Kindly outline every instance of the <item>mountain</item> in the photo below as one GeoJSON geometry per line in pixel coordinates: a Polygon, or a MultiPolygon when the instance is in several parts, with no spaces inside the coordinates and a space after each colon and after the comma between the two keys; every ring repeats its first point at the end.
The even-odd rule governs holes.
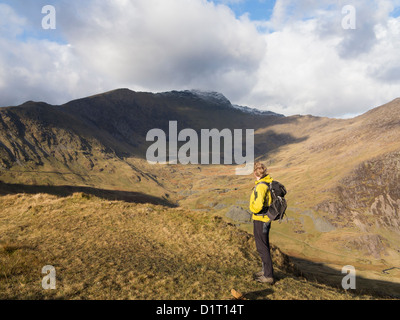
{"type": "MultiPolygon", "coordinates": [[[[104,152],[114,152],[119,156],[130,155],[140,153],[145,142],[141,138],[146,136],[147,132],[155,127],[168,131],[168,122],[175,119],[182,128],[191,128],[198,130],[205,128],[214,128],[221,129],[234,126],[238,128],[258,128],[264,125],[263,120],[257,119],[252,112],[244,111],[235,107],[221,94],[195,91],[175,91],[156,94],[148,93],[134,92],[127,89],[121,89],[82,99],[75,100],[60,106],[53,106],[43,103],[28,102],[18,107],[1,108],[1,132],[11,134],[3,138],[2,154],[3,167],[9,168],[14,161],[34,161],[38,164],[42,164],[41,160],[50,145],[67,145],[69,141],[59,141],[56,136],[63,135],[77,135],[82,144],[87,144],[86,149],[94,142],[101,144],[104,152]],[[35,136],[35,132],[28,132],[32,130],[46,130],[46,137],[39,138],[35,136]],[[6,141],[20,138],[28,139],[12,146],[6,141]],[[31,143],[28,148],[24,148],[25,142],[31,143]],[[58,130],[57,134],[52,134],[50,130],[58,130]],[[46,140],[45,145],[40,144],[46,140]]],[[[274,117],[279,115],[269,112],[265,115],[274,117]]]]}
{"type": "Polygon", "coordinates": [[[265,121],[272,123],[278,119],[278,115],[272,114],[262,117],[234,108],[228,100],[220,94],[195,91],[175,91],[156,94],[131,91],[127,89],[118,89],[110,92],[72,101],[60,106],[54,106],[41,102],[27,102],[20,106],[0,109],[0,164],[2,179],[7,182],[21,182],[31,184],[43,184],[76,183],[97,187],[99,183],[108,187],[119,186],[140,191],[143,184],[137,185],[142,179],[146,181],[146,190],[150,188],[159,195],[165,191],[160,183],[146,171],[141,169],[145,164],[138,165],[137,161],[143,160],[150,143],[145,141],[147,132],[155,127],[168,132],[169,121],[174,120],[178,122],[179,129],[192,128],[198,132],[204,128],[235,128],[240,129],[259,128],[265,125],[265,121]]]}
{"type": "Polygon", "coordinates": [[[5,195],[40,193],[67,198],[78,192],[93,197],[130,203],[149,203],[171,208],[179,207],[200,214],[216,215],[228,220],[238,228],[251,233],[251,224],[233,220],[226,216],[232,209],[246,211],[249,194],[254,184],[251,176],[235,176],[234,165],[151,165],[145,159],[146,151],[152,143],[146,141],[146,133],[154,127],[169,131],[169,121],[177,121],[179,130],[192,127],[198,134],[203,129],[255,129],[255,157],[266,163],[273,178],[283,183],[288,189],[288,221],[274,225],[271,232],[271,241],[290,257],[303,274],[309,273],[315,278],[327,278],[326,269],[315,267],[322,263],[333,270],[340,270],[345,265],[355,265],[358,273],[366,277],[394,283],[400,279],[396,271],[400,257],[400,195],[398,186],[400,162],[400,98],[352,119],[335,119],[299,115],[287,117],[275,113],[236,106],[220,93],[191,90],[156,93],[136,92],[126,89],[119,89],[55,106],[42,102],[26,102],[21,106],[0,108],[0,194],[5,195]]]}

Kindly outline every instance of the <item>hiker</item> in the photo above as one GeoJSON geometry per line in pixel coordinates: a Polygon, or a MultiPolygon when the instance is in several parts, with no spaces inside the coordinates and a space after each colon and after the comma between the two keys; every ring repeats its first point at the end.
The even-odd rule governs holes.
{"type": "Polygon", "coordinates": [[[272,200],[271,193],[265,183],[271,184],[273,180],[267,172],[267,166],[259,162],[254,164],[254,175],[256,179],[256,185],[251,195],[249,208],[253,215],[252,215],[254,226],[254,234],[256,247],[262,261],[262,269],[263,270],[254,274],[257,282],[273,284],[274,280],[273,267],[270,251],[269,234],[271,226],[270,218],[266,215],[260,215],[271,203],[272,200]]]}

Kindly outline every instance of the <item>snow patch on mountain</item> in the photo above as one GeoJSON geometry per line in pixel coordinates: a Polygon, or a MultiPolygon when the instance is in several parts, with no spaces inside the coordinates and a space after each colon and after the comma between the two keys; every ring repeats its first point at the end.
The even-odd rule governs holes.
{"type": "Polygon", "coordinates": [[[275,113],[275,112],[270,111],[266,110],[261,110],[253,108],[250,108],[246,106],[232,105],[233,108],[240,110],[244,112],[250,113],[256,115],[266,115],[275,116],[284,117],[284,115],[275,113]]]}
{"type": "Polygon", "coordinates": [[[190,97],[194,97],[201,100],[205,101],[205,102],[214,104],[220,106],[231,108],[255,115],[274,116],[280,117],[284,117],[284,115],[275,113],[271,111],[265,111],[244,106],[233,104],[222,94],[218,92],[212,91],[205,91],[193,89],[191,90],[177,91],[165,92],[160,94],[165,95],[173,95],[177,97],[183,97],[181,98],[190,97]]]}
{"type": "Polygon", "coordinates": [[[271,111],[265,111],[253,108],[250,108],[246,106],[242,106],[234,104],[233,104],[222,94],[218,92],[210,91],[190,90],[189,92],[201,98],[206,101],[211,102],[227,105],[243,112],[250,113],[256,115],[263,115],[278,116],[282,117],[285,115],[278,114],[271,111]]]}
{"type": "Polygon", "coordinates": [[[227,105],[232,105],[230,101],[222,94],[218,92],[210,91],[190,90],[191,93],[204,100],[210,102],[227,105]]]}

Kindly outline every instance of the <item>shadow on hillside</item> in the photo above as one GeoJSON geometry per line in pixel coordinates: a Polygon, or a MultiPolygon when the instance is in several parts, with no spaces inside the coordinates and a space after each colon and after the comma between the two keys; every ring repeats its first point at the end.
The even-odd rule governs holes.
{"type": "Polygon", "coordinates": [[[95,196],[105,200],[116,201],[123,201],[131,203],[147,203],[157,205],[161,205],[169,207],[176,207],[177,205],[166,199],[138,192],[112,190],[108,190],[82,186],[49,186],[37,185],[9,184],[0,182],[0,195],[15,194],[21,193],[32,194],[44,193],[61,197],[65,197],[70,196],[75,193],[82,193],[95,196]]]}
{"type": "MultiPolygon", "coordinates": [[[[323,264],[295,257],[290,257],[290,259],[300,271],[300,275],[307,279],[308,281],[329,286],[338,289],[344,290],[342,287],[342,280],[348,274],[342,274],[340,270],[336,270],[323,264]]],[[[362,295],[362,294],[375,296],[383,298],[400,298],[400,284],[392,282],[373,279],[367,279],[356,274],[356,290],[349,289],[348,292],[357,295],[362,295]]]]}
{"type": "Polygon", "coordinates": [[[297,144],[306,141],[310,136],[306,136],[299,138],[295,137],[289,133],[277,133],[272,130],[267,130],[266,132],[255,136],[255,158],[264,157],[272,153],[281,147],[286,145],[297,144]]]}

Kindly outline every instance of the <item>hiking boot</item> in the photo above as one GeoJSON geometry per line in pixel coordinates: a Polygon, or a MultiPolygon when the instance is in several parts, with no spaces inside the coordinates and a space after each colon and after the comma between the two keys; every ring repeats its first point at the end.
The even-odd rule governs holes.
{"type": "Polygon", "coordinates": [[[254,277],[257,278],[258,278],[264,275],[264,272],[263,271],[259,271],[259,272],[253,274],[254,277]]]}
{"type": "Polygon", "coordinates": [[[263,274],[262,276],[257,278],[256,281],[261,283],[265,283],[272,284],[274,283],[274,279],[271,277],[265,277],[263,274]]]}

